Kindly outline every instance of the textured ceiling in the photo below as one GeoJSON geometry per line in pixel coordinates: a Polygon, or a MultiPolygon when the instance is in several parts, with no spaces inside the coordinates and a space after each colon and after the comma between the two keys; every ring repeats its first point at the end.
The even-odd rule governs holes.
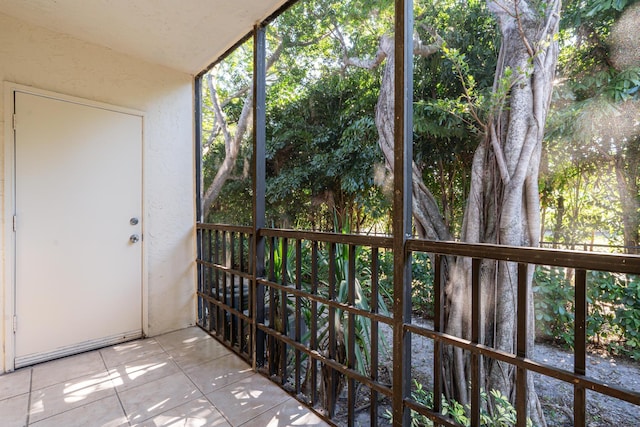
{"type": "Polygon", "coordinates": [[[0,12],[42,27],[115,50],[151,62],[195,75],[212,62],[251,30],[254,24],[267,17],[287,0],[0,0],[0,12]]]}

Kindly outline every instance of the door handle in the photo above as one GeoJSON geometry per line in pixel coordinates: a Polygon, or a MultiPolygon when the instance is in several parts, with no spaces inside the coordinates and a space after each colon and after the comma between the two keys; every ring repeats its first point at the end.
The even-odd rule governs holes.
{"type": "Polygon", "coordinates": [[[140,237],[136,234],[132,234],[129,239],[130,243],[135,244],[133,243],[137,243],[140,239],[140,237]]]}

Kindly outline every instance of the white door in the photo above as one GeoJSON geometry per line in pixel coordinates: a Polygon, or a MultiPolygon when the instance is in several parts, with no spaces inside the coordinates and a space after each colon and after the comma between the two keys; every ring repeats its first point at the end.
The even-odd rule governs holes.
{"type": "Polygon", "coordinates": [[[142,117],[113,110],[27,93],[15,92],[15,210],[16,214],[15,293],[16,330],[15,335],[15,368],[141,336],[142,332],[142,243],[140,239],[142,228],[142,117]]]}

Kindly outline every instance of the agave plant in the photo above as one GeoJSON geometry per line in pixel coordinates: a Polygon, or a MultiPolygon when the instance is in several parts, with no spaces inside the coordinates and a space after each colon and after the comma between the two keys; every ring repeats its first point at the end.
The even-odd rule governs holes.
{"type": "MultiPolygon", "coordinates": [[[[321,303],[318,308],[317,322],[319,349],[325,356],[329,356],[328,348],[330,331],[333,330],[335,338],[335,360],[344,365],[350,365],[363,376],[370,376],[371,360],[371,320],[367,317],[359,315],[350,315],[348,311],[338,308],[331,319],[329,307],[321,303]],[[354,361],[348,360],[348,349],[350,344],[349,323],[350,316],[354,324],[354,361]]],[[[354,247],[352,254],[348,245],[336,244],[333,256],[336,290],[334,301],[345,305],[349,304],[349,286],[352,285],[354,297],[352,307],[360,310],[370,312],[370,307],[363,288],[363,284],[370,284],[372,271],[368,268],[360,268],[357,261],[361,258],[363,248],[359,246],[354,247]],[[350,257],[354,257],[355,272],[350,276],[350,257]],[[353,283],[350,285],[350,277],[353,277],[353,283]]],[[[323,365],[321,389],[323,393],[325,409],[330,413],[334,413],[336,399],[345,384],[341,374],[337,374],[327,367],[323,365]],[[329,381],[329,375],[338,375],[335,381],[329,381]]],[[[378,312],[384,315],[390,315],[383,298],[378,297],[378,312]]],[[[321,262],[327,266],[331,262],[330,255],[324,255],[321,262]]],[[[348,220],[341,231],[345,235],[351,231],[348,220]]],[[[322,286],[329,287],[328,283],[321,281],[322,286]]]]}
{"type": "MultiPolygon", "coordinates": [[[[333,358],[336,362],[352,367],[362,375],[369,376],[371,367],[371,320],[364,316],[352,314],[341,308],[330,308],[328,304],[316,303],[315,317],[312,313],[312,303],[307,299],[299,298],[281,291],[271,290],[265,296],[265,303],[269,308],[273,307],[273,328],[284,335],[296,331],[295,320],[296,303],[298,303],[301,315],[304,322],[304,330],[300,337],[301,343],[308,345],[311,340],[311,331],[315,329],[316,333],[317,351],[329,358],[329,337],[332,333],[335,338],[335,352],[333,358]],[[349,332],[350,317],[354,323],[354,361],[348,360],[349,332]],[[283,322],[282,310],[283,302],[282,298],[286,298],[287,322],[283,322]],[[311,328],[314,321],[316,328],[311,328]]],[[[371,310],[365,290],[370,287],[372,273],[368,266],[360,266],[358,260],[362,258],[366,249],[361,247],[354,247],[350,255],[350,245],[336,244],[333,251],[323,250],[318,251],[318,268],[327,273],[332,262],[334,277],[322,274],[323,278],[318,281],[319,292],[324,297],[328,297],[329,281],[334,285],[333,301],[345,305],[349,304],[349,287],[353,286],[354,297],[352,307],[367,312],[371,310]],[[355,257],[353,277],[350,285],[350,256],[355,257]]],[[[295,245],[286,244],[284,239],[274,239],[268,269],[271,280],[289,284],[296,283],[296,250],[295,245]]],[[[320,388],[326,410],[333,414],[337,397],[343,388],[344,380],[341,375],[327,367],[322,367],[320,388]]],[[[300,281],[303,290],[311,293],[310,273],[309,262],[303,262],[300,281]]],[[[306,354],[301,354],[301,362],[306,361],[305,383],[307,387],[317,388],[318,384],[311,384],[311,373],[315,365],[306,354]]],[[[269,348],[273,353],[271,360],[280,361],[286,344],[274,342],[269,348]]],[[[378,296],[378,312],[383,315],[390,315],[383,298],[378,296]]],[[[310,259],[311,248],[307,241],[301,245],[303,259],[310,259]]],[[[286,366],[291,366],[295,360],[295,352],[289,348],[286,355],[286,366]]],[[[351,231],[348,221],[340,232],[346,235],[351,231]]],[[[279,367],[272,367],[271,372],[285,375],[279,367]]],[[[287,369],[290,374],[295,374],[293,369],[287,369]]],[[[303,329],[302,325],[296,327],[303,329]]]]}

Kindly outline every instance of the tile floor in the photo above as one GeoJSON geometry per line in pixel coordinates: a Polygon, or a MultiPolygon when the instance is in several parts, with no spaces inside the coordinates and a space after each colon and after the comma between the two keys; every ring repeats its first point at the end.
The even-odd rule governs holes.
{"type": "Polygon", "coordinates": [[[193,327],[156,337],[122,344],[25,368],[0,376],[0,426],[5,427],[21,426],[105,427],[128,426],[260,426],[327,426],[322,420],[261,375],[253,373],[248,365],[199,328],[193,327]]]}

